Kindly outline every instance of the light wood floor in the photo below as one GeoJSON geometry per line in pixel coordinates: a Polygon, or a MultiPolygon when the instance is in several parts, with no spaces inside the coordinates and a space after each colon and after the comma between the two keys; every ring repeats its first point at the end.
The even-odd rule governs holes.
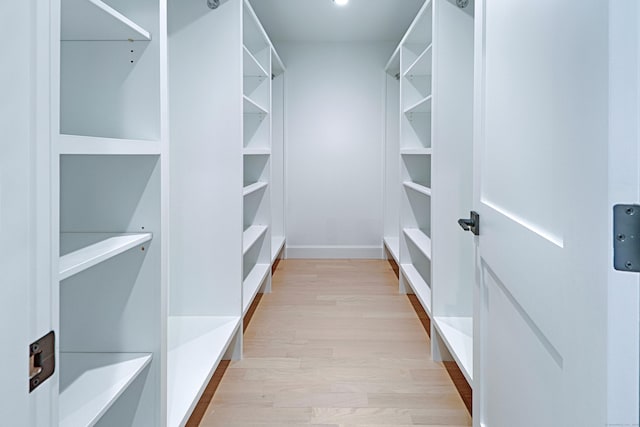
{"type": "Polygon", "coordinates": [[[407,297],[398,293],[396,278],[387,261],[357,260],[287,260],[281,262],[273,278],[273,293],[264,295],[246,331],[243,360],[230,363],[200,425],[204,427],[219,426],[229,427],[250,426],[315,426],[319,427],[358,426],[471,426],[471,418],[442,364],[431,362],[429,339],[407,297]]]}

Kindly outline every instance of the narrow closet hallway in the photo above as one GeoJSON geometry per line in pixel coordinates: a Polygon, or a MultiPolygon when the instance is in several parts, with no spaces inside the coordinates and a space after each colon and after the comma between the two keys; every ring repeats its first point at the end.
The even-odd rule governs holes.
{"type": "Polygon", "coordinates": [[[311,425],[326,427],[376,425],[471,426],[471,418],[443,365],[432,361],[428,337],[408,297],[398,293],[396,277],[388,262],[380,260],[282,260],[274,274],[271,294],[264,294],[245,332],[243,360],[230,363],[200,424],[204,427],[311,425]]]}

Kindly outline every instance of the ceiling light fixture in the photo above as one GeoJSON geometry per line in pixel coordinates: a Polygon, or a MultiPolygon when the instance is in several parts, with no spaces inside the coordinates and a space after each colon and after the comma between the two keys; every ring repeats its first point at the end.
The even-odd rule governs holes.
{"type": "Polygon", "coordinates": [[[347,4],[349,0],[333,0],[334,3],[339,6],[343,6],[347,4]]]}

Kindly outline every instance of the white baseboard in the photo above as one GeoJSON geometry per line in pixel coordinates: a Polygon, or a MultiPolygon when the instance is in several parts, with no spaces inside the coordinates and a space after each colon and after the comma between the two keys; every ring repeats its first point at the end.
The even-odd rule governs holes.
{"type": "Polygon", "coordinates": [[[285,258],[292,259],[385,259],[382,246],[294,246],[286,245],[285,254],[285,258]]]}

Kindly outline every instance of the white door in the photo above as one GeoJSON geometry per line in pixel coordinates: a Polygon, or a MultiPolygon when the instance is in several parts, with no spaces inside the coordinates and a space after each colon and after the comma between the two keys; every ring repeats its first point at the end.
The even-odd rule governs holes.
{"type": "Polygon", "coordinates": [[[48,34],[49,2],[13,1],[0,4],[0,38],[4,40],[0,68],[0,338],[0,425],[20,427],[51,424],[51,400],[54,388],[52,379],[46,382],[29,394],[29,345],[51,329],[50,262],[49,192],[48,117],[48,63],[49,39],[48,34]]]}
{"type": "Polygon", "coordinates": [[[476,3],[476,41],[475,206],[480,215],[480,235],[477,248],[477,292],[474,363],[475,425],[490,427],[584,427],[605,425],[607,372],[606,358],[607,282],[609,237],[608,218],[608,2],[601,0],[568,1],[546,0],[481,0],[476,3]]]}

